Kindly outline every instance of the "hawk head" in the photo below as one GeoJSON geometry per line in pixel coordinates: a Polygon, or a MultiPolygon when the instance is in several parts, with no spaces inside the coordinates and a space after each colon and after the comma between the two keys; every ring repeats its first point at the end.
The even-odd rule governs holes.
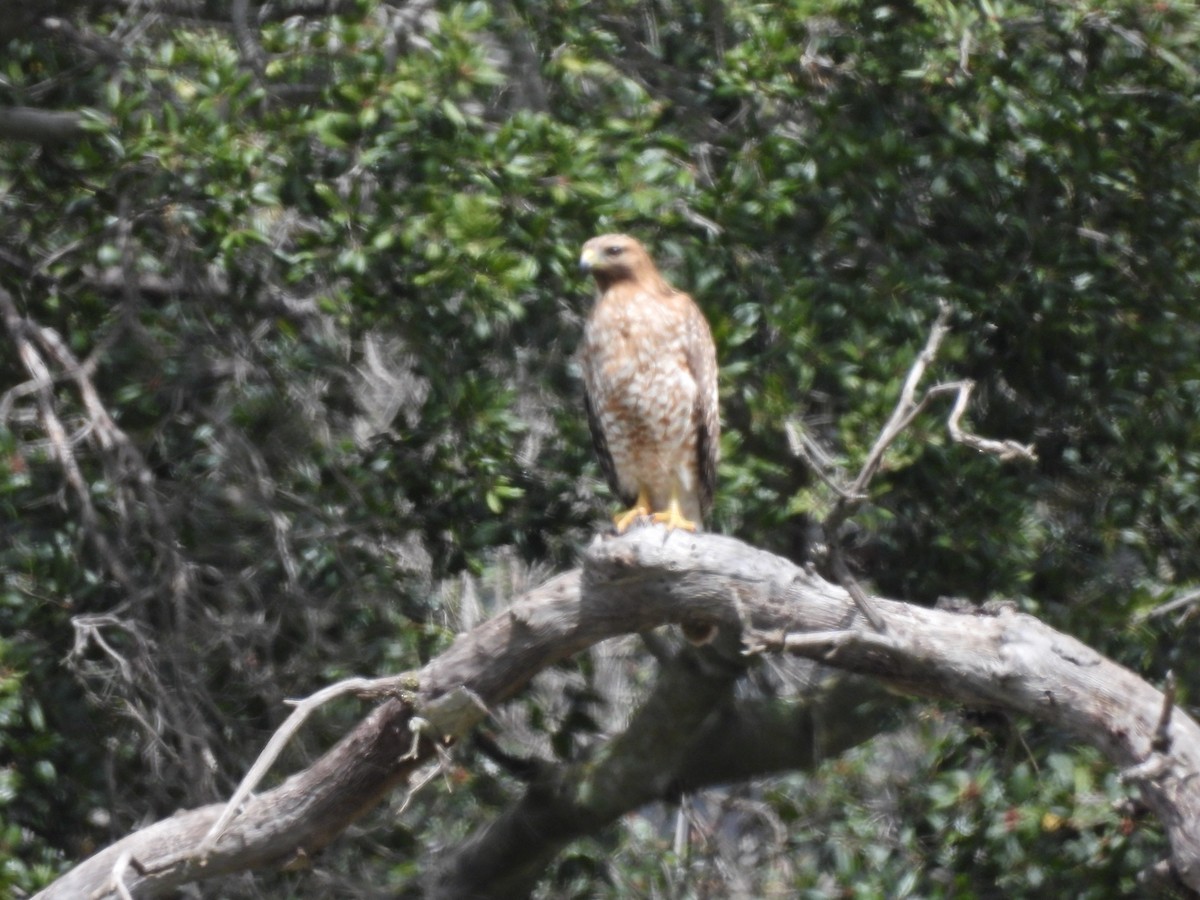
{"type": "Polygon", "coordinates": [[[624,280],[652,283],[661,279],[651,259],[640,243],[632,237],[622,234],[605,234],[591,239],[584,244],[580,259],[580,266],[583,272],[591,274],[602,291],[607,290],[611,285],[624,280]]]}

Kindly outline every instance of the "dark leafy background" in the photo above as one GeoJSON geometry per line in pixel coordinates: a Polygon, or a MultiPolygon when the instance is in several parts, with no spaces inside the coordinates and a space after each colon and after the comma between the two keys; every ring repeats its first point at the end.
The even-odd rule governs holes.
{"type": "MultiPolygon", "coordinates": [[[[0,282],[34,323],[54,331],[86,370],[129,447],[103,447],[70,366],[57,369],[52,402],[72,438],[84,492],[64,479],[11,333],[0,353],[0,883],[18,896],[139,823],[227,795],[294,698],[345,675],[395,672],[427,660],[461,627],[467,593],[487,608],[572,559],[612,508],[589,449],[572,357],[591,292],[573,266],[581,242],[598,231],[632,231],[707,311],[720,347],[725,434],[714,528],[802,560],[832,496],[791,451],[787,431],[802,428],[850,472],[867,452],[943,299],[956,311],[932,378],[976,380],[973,429],[1038,445],[1037,466],[1005,465],[948,442],[936,406],[894,446],[846,540],[857,573],[882,593],[913,601],[1010,599],[1155,680],[1174,668],[1184,704],[1196,689],[1194,617],[1144,615],[1195,585],[1200,395],[1197,13],[1193,3],[713,2],[466,3],[53,3],[6,14],[0,104],[80,114],[85,133],[72,141],[0,141],[0,282]]],[[[658,865],[672,840],[649,813],[576,845],[551,875],[547,895],[1125,896],[1162,841],[1098,758],[1048,729],[919,707],[901,727],[815,771],[734,789],[709,805],[711,834],[683,882],[658,865]]],[[[371,896],[411,884],[423,849],[455,841],[520,789],[464,755],[461,786],[451,795],[431,786],[398,823],[385,812],[319,857],[315,873],[223,883],[222,896],[371,896]]],[[[601,696],[592,715],[555,724],[527,699],[530,725],[570,756],[613,711],[601,696]]],[[[331,709],[284,761],[308,760],[357,715],[331,709]]]]}

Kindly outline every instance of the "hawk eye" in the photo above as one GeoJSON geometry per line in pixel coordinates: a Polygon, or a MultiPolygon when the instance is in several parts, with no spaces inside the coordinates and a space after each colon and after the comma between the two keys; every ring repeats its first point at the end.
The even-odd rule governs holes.
{"type": "Polygon", "coordinates": [[[604,252],[606,256],[613,257],[619,256],[622,252],[622,247],[614,245],[606,248],[604,252]]]}

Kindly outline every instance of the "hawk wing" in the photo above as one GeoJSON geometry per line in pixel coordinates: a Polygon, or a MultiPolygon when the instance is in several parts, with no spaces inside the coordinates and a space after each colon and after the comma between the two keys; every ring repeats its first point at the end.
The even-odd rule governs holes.
{"type": "Polygon", "coordinates": [[[594,409],[591,391],[585,386],[584,397],[586,414],[594,448],[607,482],[614,495],[618,496],[621,501],[631,506],[636,500],[635,496],[622,492],[618,480],[615,465],[600,421],[594,409]]]}
{"type": "Polygon", "coordinates": [[[693,414],[697,430],[696,446],[699,501],[702,515],[707,515],[713,500],[719,454],[719,436],[720,430],[716,350],[709,325],[700,309],[692,302],[690,308],[686,353],[688,367],[697,386],[696,400],[693,414]]]}

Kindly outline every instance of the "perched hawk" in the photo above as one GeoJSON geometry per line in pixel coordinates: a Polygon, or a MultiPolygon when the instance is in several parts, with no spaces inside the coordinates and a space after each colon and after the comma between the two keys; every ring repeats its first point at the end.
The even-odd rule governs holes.
{"type": "Polygon", "coordinates": [[[593,238],[582,247],[581,268],[594,276],[600,294],[585,326],[581,357],[586,390],[586,408],[593,440],[609,485],[629,510],[615,517],[616,532],[623,533],[637,520],[647,516],[671,529],[697,530],[711,504],[715,482],[719,431],[716,352],[708,322],[690,297],[667,284],[640,243],[627,235],[611,234],[593,238]]]}

